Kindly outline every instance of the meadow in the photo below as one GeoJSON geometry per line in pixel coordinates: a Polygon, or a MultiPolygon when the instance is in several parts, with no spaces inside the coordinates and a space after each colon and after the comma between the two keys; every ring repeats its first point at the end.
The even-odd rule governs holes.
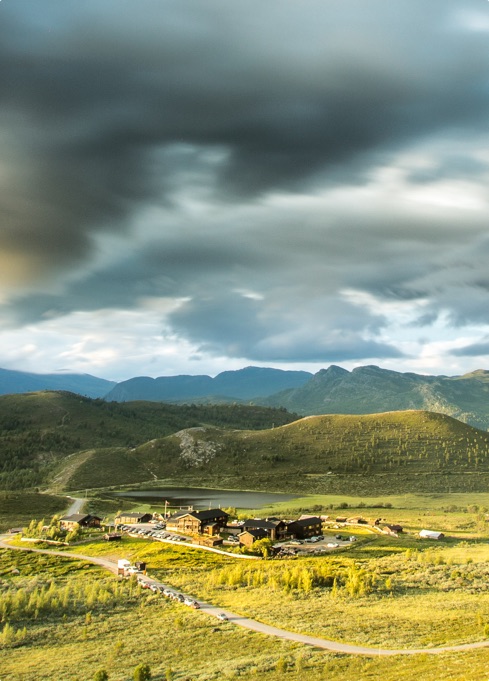
{"type": "MultiPolygon", "coordinates": [[[[69,548],[84,554],[147,560],[150,574],[177,588],[228,609],[283,628],[340,641],[391,649],[427,648],[486,640],[489,636],[489,548],[483,496],[433,497],[422,508],[414,497],[393,499],[313,498],[314,505],[348,506],[352,514],[392,516],[398,522],[405,522],[407,534],[398,538],[373,536],[360,527],[355,530],[357,541],[345,550],[324,556],[249,562],[193,549],[125,537],[120,545],[98,541],[69,548]],[[421,541],[416,532],[428,522],[448,535],[443,542],[421,541]]],[[[396,656],[388,658],[338,655],[250,632],[143,591],[131,581],[122,583],[87,562],[4,550],[0,554],[1,623],[0,628],[0,679],[19,681],[50,679],[88,681],[104,667],[113,681],[130,680],[135,667],[142,662],[149,663],[155,680],[206,681],[213,679],[307,679],[313,681],[367,681],[384,678],[388,681],[410,680],[418,674],[423,680],[486,681],[489,649],[431,655],[396,656]]],[[[307,504],[306,498],[285,503],[307,504]]]]}

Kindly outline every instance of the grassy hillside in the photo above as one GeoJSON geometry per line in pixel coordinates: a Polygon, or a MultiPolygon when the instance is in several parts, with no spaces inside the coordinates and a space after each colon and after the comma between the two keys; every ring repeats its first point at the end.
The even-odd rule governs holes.
{"type": "Polygon", "coordinates": [[[0,492],[0,532],[5,530],[10,527],[26,527],[32,518],[40,519],[44,518],[48,519],[58,513],[63,513],[68,508],[70,501],[65,497],[53,495],[34,493],[36,492],[12,491],[6,492],[0,492]]]}
{"type": "Polygon", "coordinates": [[[447,416],[428,412],[410,411],[361,416],[339,415],[308,417],[287,425],[264,431],[225,431],[214,428],[186,430],[161,439],[156,439],[125,453],[124,464],[117,453],[98,453],[80,466],[68,483],[71,489],[100,486],[97,469],[104,471],[102,479],[110,479],[112,467],[117,465],[117,485],[153,478],[213,486],[318,493],[390,494],[411,491],[485,491],[489,478],[489,434],[475,429],[447,416]]]}
{"type": "Polygon", "coordinates": [[[16,489],[27,488],[41,484],[60,473],[60,461],[77,452],[100,448],[123,447],[129,449],[155,438],[160,438],[183,428],[199,426],[207,424],[224,428],[266,428],[291,421],[297,417],[283,410],[239,405],[208,406],[172,405],[140,402],[120,404],[91,399],[65,392],[43,392],[28,394],[0,396],[0,489],[16,489]]]}

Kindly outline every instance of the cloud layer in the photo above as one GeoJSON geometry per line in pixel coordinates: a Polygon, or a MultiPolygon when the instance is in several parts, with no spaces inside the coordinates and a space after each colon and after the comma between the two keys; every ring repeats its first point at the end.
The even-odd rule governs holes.
{"type": "Polygon", "coordinates": [[[477,0],[400,0],[394,5],[383,0],[308,0],[304,3],[250,0],[246,5],[221,0],[105,1],[68,4],[45,0],[41,3],[1,3],[0,12],[1,93],[0,98],[0,322],[0,364],[51,370],[70,357],[71,364],[121,379],[128,368],[128,346],[141,344],[144,319],[160,325],[147,347],[140,373],[169,373],[200,364],[206,370],[247,362],[299,365],[376,361],[392,366],[450,372],[484,364],[489,334],[487,256],[489,69],[489,7],[477,0]],[[82,314],[101,360],[91,364],[72,337],[82,314]],[[50,358],[47,337],[55,329],[62,341],[50,358]],[[111,334],[104,321],[117,316],[118,333],[111,334]]]}

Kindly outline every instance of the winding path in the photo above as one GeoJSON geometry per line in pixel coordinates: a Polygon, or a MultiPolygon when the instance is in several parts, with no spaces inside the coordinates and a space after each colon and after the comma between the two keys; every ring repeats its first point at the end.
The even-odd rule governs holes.
{"type": "MultiPolygon", "coordinates": [[[[238,626],[267,635],[273,636],[322,649],[345,654],[361,655],[373,657],[382,656],[429,654],[439,654],[449,652],[457,652],[481,648],[489,647],[489,640],[480,642],[434,648],[410,649],[391,650],[346,644],[307,635],[300,634],[262,623],[257,621],[217,607],[199,600],[200,608],[203,612],[216,617],[221,613],[225,614],[230,622],[238,626]]],[[[0,535],[0,547],[8,549],[34,552],[73,558],[99,565],[117,575],[117,564],[107,559],[69,552],[27,547],[12,546],[6,540],[8,535],[0,535]]],[[[156,580],[146,576],[141,578],[149,584],[156,584],[174,590],[171,586],[163,584],[156,580]]]]}

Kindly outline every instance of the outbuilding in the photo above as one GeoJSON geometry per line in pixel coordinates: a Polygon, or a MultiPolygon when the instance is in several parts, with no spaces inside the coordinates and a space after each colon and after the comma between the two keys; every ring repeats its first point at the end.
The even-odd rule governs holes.
{"type": "Polygon", "coordinates": [[[420,538],[432,539],[437,540],[444,538],[445,535],[441,532],[422,529],[419,534],[420,538]]]}
{"type": "Polygon", "coordinates": [[[62,529],[68,531],[73,530],[75,526],[84,527],[100,527],[102,519],[100,517],[88,514],[81,514],[73,514],[68,516],[64,516],[60,518],[60,525],[62,529]]]}

